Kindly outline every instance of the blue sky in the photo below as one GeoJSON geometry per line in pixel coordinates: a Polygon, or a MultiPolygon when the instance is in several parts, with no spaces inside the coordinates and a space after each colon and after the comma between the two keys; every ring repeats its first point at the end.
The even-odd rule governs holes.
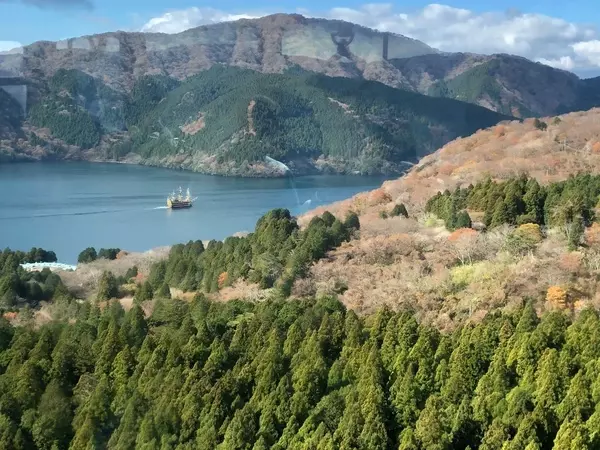
{"type": "Polygon", "coordinates": [[[202,3],[186,0],[0,0],[0,52],[16,42],[25,45],[38,40],[56,40],[114,30],[176,32],[194,26],[235,18],[239,15],[254,17],[269,13],[302,11],[305,15],[343,19],[371,27],[399,33],[421,40],[432,46],[445,51],[468,51],[480,53],[506,52],[519,55],[547,64],[575,72],[583,76],[600,72],[600,10],[597,6],[597,0],[577,0],[571,4],[556,0],[531,0],[524,2],[497,0],[438,0],[439,5],[429,1],[407,0],[395,3],[352,0],[325,1],[309,0],[260,0],[251,4],[243,0],[223,0],[202,3]]]}

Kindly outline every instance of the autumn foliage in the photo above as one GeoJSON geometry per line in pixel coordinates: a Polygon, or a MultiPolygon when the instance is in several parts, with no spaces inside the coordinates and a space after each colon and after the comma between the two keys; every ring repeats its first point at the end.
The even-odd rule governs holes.
{"type": "Polygon", "coordinates": [[[554,306],[563,308],[566,307],[567,299],[567,291],[560,286],[555,285],[548,288],[546,296],[546,300],[554,306]]]}
{"type": "Polygon", "coordinates": [[[222,272],[218,277],[218,284],[219,288],[221,288],[226,285],[226,284],[228,280],[228,273],[226,272],[222,272]]]}
{"type": "Polygon", "coordinates": [[[586,229],[584,235],[586,244],[591,247],[600,247],[600,224],[594,222],[590,227],[586,229]]]}
{"type": "Polygon", "coordinates": [[[369,194],[368,201],[369,205],[373,206],[388,203],[392,201],[391,196],[387,192],[380,188],[375,190],[374,190],[369,194]]]}
{"type": "Polygon", "coordinates": [[[448,237],[449,242],[459,242],[459,241],[475,239],[479,233],[477,231],[471,228],[460,228],[451,233],[448,237]]]}

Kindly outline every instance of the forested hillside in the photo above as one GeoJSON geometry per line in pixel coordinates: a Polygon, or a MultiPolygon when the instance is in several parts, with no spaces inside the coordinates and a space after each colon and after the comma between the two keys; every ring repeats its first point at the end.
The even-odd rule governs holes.
{"type": "Polygon", "coordinates": [[[125,314],[117,302],[103,310],[81,311],[77,323],[47,325],[38,330],[12,327],[3,321],[0,325],[0,447],[8,449],[280,449],[515,449],[596,449],[600,443],[600,344],[598,340],[599,316],[594,310],[584,311],[574,322],[560,312],[546,314],[540,321],[529,305],[510,315],[492,315],[481,324],[464,326],[451,334],[441,334],[434,328],[419,324],[409,311],[393,313],[385,309],[362,319],[330,297],[319,300],[215,303],[198,296],[192,303],[160,299],[147,320],[138,305],[125,314]]]}
{"type": "Polygon", "coordinates": [[[202,170],[201,158],[215,156],[220,164],[235,162],[238,166],[245,163],[262,162],[266,156],[298,164],[321,157],[327,160],[338,160],[345,169],[372,172],[398,169],[400,161],[413,160],[458,135],[464,135],[502,119],[494,113],[459,102],[434,100],[423,96],[389,88],[378,83],[329,78],[305,73],[294,75],[267,75],[239,69],[215,67],[188,80],[166,96],[155,108],[147,111],[148,103],[134,103],[130,111],[137,117],[141,117],[133,134],[132,150],[143,157],[158,161],[176,154],[183,154],[188,158],[178,164],[202,170]]]}
{"type": "MultiPolygon", "coordinates": [[[[458,70],[450,71],[429,86],[427,94],[456,99],[483,106],[505,114],[521,117],[534,117],[542,115],[554,115],[576,110],[588,109],[598,104],[598,91],[596,86],[588,80],[580,80],[574,74],[510,55],[493,55],[485,57],[478,55],[462,55],[465,60],[474,59],[470,65],[460,59],[458,70]]],[[[432,55],[421,57],[435,67],[435,59],[441,59],[445,57],[432,55]]],[[[449,55],[446,59],[452,59],[454,55],[449,55]]]]}
{"type": "Polygon", "coordinates": [[[267,74],[229,67],[214,67],[182,82],[163,76],[147,76],[139,79],[129,95],[117,93],[98,80],[76,70],[60,70],[49,80],[47,93],[31,108],[28,123],[34,127],[29,134],[29,142],[38,151],[31,157],[36,158],[45,151],[54,158],[56,142],[49,142],[51,138],[80,149],[79,153],[71,147],[61,155],[67,158],[118,160],[231,175],[281,175],[280,169],[266,163],[266,156],[283,161],[297,173],[328,171],[347,173],[382,173],[399,172],[408,161],[414,161],[458,136],[463,136],[507,118],[483,108],[452,100],[432,98],[388,87],[379,83],[341,78],[331,78],[299,70],[285,74],[267,74]]]}
{"type": "Polygon", "coordinates": [[[90,76],[78,71],[68,70],[59,70],[50,80],[48,84],[49,92],[36,104],[29,110],[29,118],[32,124],[36,126],[49,129],[53,137],[60,139],[66,143],[86,149],[96,146],[99,142],[102,133],[124,129],[124,123],[123,100],[121,96],[90,76]]]}
{"type": "Polygon", "coordinates": [[[4,90],[0,89],[0,163],[4,159],[4,155],[3,147],[7,146],[9,142],[21,136],[21,125],[23,118],[23,113],[16,101],[7,93],[4,90]]]}

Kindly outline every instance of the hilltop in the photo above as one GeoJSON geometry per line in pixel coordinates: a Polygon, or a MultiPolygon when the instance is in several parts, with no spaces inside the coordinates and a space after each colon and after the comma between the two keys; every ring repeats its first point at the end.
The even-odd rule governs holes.
{"type": "MultiPolygon", "coordinates": [[[[422,212],[427,200],[438,191],[453,190],[457,187],[465,187],[489,176],[500,181],[526,172],[541,183],[564,180],[570,176],[582,172],[597,173],[600,169],[600,107],[589,110],[539,119],[548,126],[546,130],[536,129],[534,118],[523,121],[503,121],[495,126],[480,130],[469,136],[451,141],[432,154],[424,157],[400,178],[385,182],[379,190],[360,194],[350,199],[325,207],[332,212],[341,212],[350,209],[366,214],[377,214],[380,204],[370,205],[367,198],[385,194],[385,198],[403,202],[422,212]]],[[[324,207],[306,214],[304,221],[322,211],[324,207]]]]}

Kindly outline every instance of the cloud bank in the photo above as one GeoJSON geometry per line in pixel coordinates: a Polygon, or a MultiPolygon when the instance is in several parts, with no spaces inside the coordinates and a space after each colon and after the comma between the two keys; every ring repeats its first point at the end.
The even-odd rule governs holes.
{"type": "Polygon", "coordinates": [[[20,43],[16,41],[4,41],[0,40],[0,54],[19,54],[23,53],[23,47],[22,47],[21,43],[20,43]]]}
{"type": "MultiPolygon", "coordinates": [[[[430,4],[420,10],[404,11],[390,3],[364,4],[358,8],[334,8],[322,13],[304,10],[298,11],[307,16],[341,19],[383,31],[398,33],[419,40],[442,51],[484,53],[508,53],[517,55],[555,67],[583,74],[600,71],[600,33],[595,26],[570,22],[563,19],[535,13],[523,13],[513,9],[502,12],[487,12],[481,13],[440,4],[430,4]]],[[[142,31],[177,33],[196,26],[238,19],[259,17],[268,13],[249,12],[241,14],[234,14],[211,8],[191,8],[183,10],[172,11],[150,20],[143,26],[142,31]]]]}
{"type": "Polygon", "coordinates": [[[192,7],[187,9],[171,11],[166,13],[161,16],[150,19],[141,29],[141,31],[149,32],[178,33],[187,29],[203,25],[229,21],[233,21],[245,18],[249,19],[253,18],[257,18],[267,14],[232,14],[212,8],[204,8],[192,7]]]}

